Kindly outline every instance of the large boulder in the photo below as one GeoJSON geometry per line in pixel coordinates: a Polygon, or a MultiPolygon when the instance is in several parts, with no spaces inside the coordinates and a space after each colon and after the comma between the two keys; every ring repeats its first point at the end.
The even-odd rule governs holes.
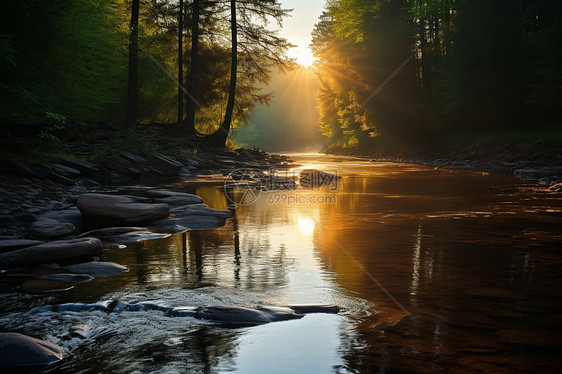
{"type": "Polygon", "coordinates": [[[0,333],[0,371],[5,373],[16,372],[32,372],[55,362],[62,360],[62,356],[63,352],[62,348],[52,343],[17,333],[0,333]]]}
{"type": "Polygon", "coordinates": [[[7,268],[45,263],[49,263],[98,256],[100,256],[103,248],[100,240],[93,238],[84,238],[80,239],[76,239],[60,241],[55,241],[0,254],[0,268],[7,268]]]}
{"type": "Polygon", "coordinates": [[[21,249],[45,243],[37,240],[19,239],[9,239],[7,240],[0,240],[0,253],[2,253],[21,249]]]}
{"type": "Polygon", "coordinates": [[[99,194],[85,194],[78,197],[76,203],[80,211],[85,219],[99,223],[105,226],[122,225],[131,225],[159,220],[169,216],[169,205],[161,203],[156,204],[138,203],[130,197],[122,196],[99,194]]]}

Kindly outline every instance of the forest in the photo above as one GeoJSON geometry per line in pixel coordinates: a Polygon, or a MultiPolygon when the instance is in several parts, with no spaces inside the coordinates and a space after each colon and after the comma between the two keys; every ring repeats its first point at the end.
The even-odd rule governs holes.
{"type": "MultiPolygon", "coordinates": [[[[560,112],[562,105],[561,2],[552,0],[329,0],[313,32],[310,48],[316,58],[317,96],[318,127],[326,139],[324,150],[366,151],[402,147],[429,147],[490,139],[561,141],[560,112]]],[[[297,64],[285,54],[292,44],[276,32],[291,12],[276,0],[83,0],[25,1],[7,0],[0,18],[0,62],[2,78],[0,86],[0,117],[10,119],[49,118],[111,124],[120,129],[156,124],[175,129],[185,137],[205,137],[210,144],[233,146],[232,129],[247,125],[253,116],[261,122],[264,111],[253,108],[267,106],[275,93],[266,86],[276,74],[293,70],[297,64]]],[[[284,137],[299,138],[298,120],[293,119],[284,137]]],[[[282,119],[270,133],[268,143],[282,135],[284,123],[282,119]]],[[[277,104],[272,115],[282,116],[284,105],[277,104]]],[[[268,125],[259,124],[265,134],[268,125]]]]}
{"type": "Polygon", "coordinates": [[[324,135],[329,137],[328,148],[368,150],[378,148],[434,146],[489,140],[535,140],[560,141],[560,109],[562,105],[562,25],[561,20],[562,2],[553,0],[340,0],[329,2],[313,33],[312,51],[318,60],[318,73],[321,83],[319,95],[319,125],[324,135]]]}
{"type": "Polygon", "coordinates": [[[209,142],[224,146],[232,128],[246,123],[251,110],[257,104],[267,104],[273,94],[262,90],[274,69],[291,69],[295,63],[284,55],[291,43],[277,36],[277,31],[265,26],[269,23],[280,24],[289,11],[281,8],[278,0],[235,1],[197,0],[192,1],[132,0],[58,0],[46,2],[35,0],[23,2],[11,0],[4,3],[0,22],[0,62],[2,73],[0,117],[21,119],[42,117],[63,118],[67,121],[108,122],[124,128],[153,123],[174,125],[186,136],[206,136],[209,142]]]}

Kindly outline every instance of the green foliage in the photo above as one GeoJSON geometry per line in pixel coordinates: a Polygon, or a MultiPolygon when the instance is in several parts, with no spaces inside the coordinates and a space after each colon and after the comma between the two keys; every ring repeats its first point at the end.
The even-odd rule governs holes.
{"type": "Polygon", "coordinates": [[[526,129],[549,129],[552,123],[559,122],[562,96],[562,57],[561,48],[562,2],[550,0],[533,0],[518,2],[506,0],[341,0],[329,2],[313,33],[313,52],[320,62],[318,71],[322,84],[319,94],[319,125],[324,135],[333,137],[330,143],[345,147],[378,147],[384,139],[400,140],[402,144],[425,144],[440,139],[466,135],[469,139],[484,138],[488,133],[519,134],[530,136],[535,132],[526,129]],[[389,81],[385,81],[410,54],[414,59],[389,81]]]}

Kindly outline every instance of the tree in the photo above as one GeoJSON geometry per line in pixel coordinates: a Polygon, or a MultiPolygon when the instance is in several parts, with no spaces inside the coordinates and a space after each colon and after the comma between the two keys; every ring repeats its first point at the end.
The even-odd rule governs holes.
{"type": "Polygon", "coordinates": [[[183,56],[183,9],[184,5],[183,0],[179,0],[178,19],[178,103],[177,107],[178,112],[177,121],[179,125],[184,121],[183,114],[184,103],[183,92],[183,65],[184,61],[183,56]]]}
{"type": "Polygon", "coordinates": [[[188,93],[186,111],[186,118],[184,127],[187,134],[196,134],[195,123],[196,102],[198,94],[198,81],[199,63],[199,49],[200,27],[200,18],[201,4],[200,0],[193,0],[192,6],[191,47],[191,66],[187,81],[187,89],[188,93]]]}
{"type": "MultiPolygon", "coordinates": [[[[286,39],[278,37],[274,31],[268,29],[264,26],[271,17],[281,25],[284,17],[288,15],[289,11],[281,8],[280,3],[276,0],[256,0],[250,1],[230,0],[231,44],[231,60],[230,79],[228,97],[224,118],[217,131],[207,137],[208,141],[217,146],[224,146],[229,135],[233,122],[237,101],[240,97],[239,91],[248,98],[252,98],[255,103],[268,103],[271,98],[271,94],[260,94],[261,89],[254,86],[256,82],[264,84],[269,83],[271,69],[276,66],[281,70],[294,68],[294,61],[286,58],[285,53],[288,48],[292,46],[286,39]],[[239,62],[243,69],[240,73],[244,75],[243,86],[238,87],[239,62]],[[240,18],[237,13],[237,3],[240,3],[240,18]],[[242,55],[239,57],[239,49],[242,55]]],[[[248,108],[238,106],[239,115],[247,116],[248,108]]]]}
{"type": "Polygon", "coordinates": [[[138,115],[138,34],[139,14],[140,0],[132,0],[130,25],[129,48],[129,63],[128,72],[129,76],[128,80],[127,103],[127,117],[126,119],[127,125],[131,126],[136,124],[138,115]]]}

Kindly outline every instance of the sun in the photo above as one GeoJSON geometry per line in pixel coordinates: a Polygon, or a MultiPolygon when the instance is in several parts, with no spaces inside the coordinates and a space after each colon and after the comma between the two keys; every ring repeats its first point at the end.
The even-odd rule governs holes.
{"type": "Polygon", "coordinates": [[[295,59],[298,64],[304,67],[312,66],[315,61],[316,60],[311,51],[308,47],[300,45],[296,47],[292,48],[288,51],[288,56],[295,59]]]}

